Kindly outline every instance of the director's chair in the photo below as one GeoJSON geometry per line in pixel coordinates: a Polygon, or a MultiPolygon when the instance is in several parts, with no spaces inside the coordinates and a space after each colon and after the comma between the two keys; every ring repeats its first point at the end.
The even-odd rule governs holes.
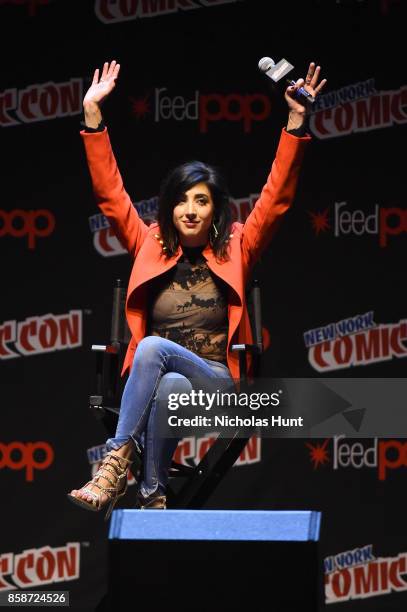
{"type": "MultiPolygon", "coordinates": [[[[120,401],[125,382],[120,373],[130,337],[130,333],[125,317],[126,290],[121,281],[117,279],[113,292],[111,328],[111,337],[108,345],[93,345],[92,349],[96,355],[96,393],[90,396],[90,408],[96,417],[102,421],[110,436],[114,436],[120,408],[120,401]]],[[[229,469],[233,466],[248,442],[254,430],[242,430],[237,427],[231,432],[222,431],[196,467],[173,462],[169,472],[170,479],[174,477],[184,477],[182,487],[175,491],[170,480],[167,490],[167,507],[171,508],[198,509],[202,507],[229,469]]],[[[248,388],[247,365],[246,355],[250,352],[253,362],[253,377],[257,378],[260,367],[260,358],[263,349],[262,338],[261,307],[260,287],[257,280],[253,280],[246,294],[254,342],[253,344],[234,344],[231,349],[239,353],[240,373],[240,389],[248,388]]],[[[136,478],[140,475],[141,463],[134,461],[131,470],[136,478]]]]}

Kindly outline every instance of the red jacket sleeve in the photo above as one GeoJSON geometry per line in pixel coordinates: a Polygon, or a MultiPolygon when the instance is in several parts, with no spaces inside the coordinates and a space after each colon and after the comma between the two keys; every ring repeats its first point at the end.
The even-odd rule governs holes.
{"type": "Polygon", "coordinates": [[[81,135],[83,140],[94,191],[99,208],[107,218],[115,234],[124,248],[135,257],[139,250],[148,232],[148,227],[139,216],[129,196],[124,188],[123,183],[112,149],[106,127],[103,131],[92,133],[81,131],[81,135]]]}
{"type": "Polygon", "coordinates": [[[288,209],[294,200],[301,164],[306,146],[312,137],[308,136],[298,138],[288,133],[283,128],[274,162],[266,183],[263,188],[260,196],[243,226],[242,239],[242,250],[244,259],[250,268],[254,265],[268,245],[278,226],[278,222],[281,217],[288,209]]]}

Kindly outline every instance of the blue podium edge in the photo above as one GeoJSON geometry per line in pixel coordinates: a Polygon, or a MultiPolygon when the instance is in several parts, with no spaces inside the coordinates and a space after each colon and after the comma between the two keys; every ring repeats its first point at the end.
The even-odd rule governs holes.
{"type": "Polygon", "coordinates": [[[234,541],[295,542],[318,541],[320,531],[321,511],[283,511],[243,510],[128,510],[124,510],[115,510],[112,515],[109,531],[109,540],[170,541],[234,541]]]}
{"type": "Polygon", "coordinates": [[[319,539],[321,520],[321,512],[315,511],[311,511],[311,515],[310,518],[308,540],[313,541],[318,541],[319,539]]]}

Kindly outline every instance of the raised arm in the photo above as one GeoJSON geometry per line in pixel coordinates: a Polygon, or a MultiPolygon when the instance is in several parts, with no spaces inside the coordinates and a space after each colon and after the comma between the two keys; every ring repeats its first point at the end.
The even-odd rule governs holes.
{"type": "Polygon", "coordinates": [[[101,104],[114,88],[120,69],[120,65],[113,61],[109,65],[106,61],[99,80],[99,69],[95,70],[92,83],[84,98],[83,104],[85,120],[85,124],[89,131],[83,130],[81,134],[83,139],[94,192],[98,205],[108,220],[121,244],[134,256],[136,256],[148,232],[148,227],[140,218],[129,196],[124,188],[123,183],[111,146],[107,130],[103,125],[103,120],[101,110],[101,104]]]}
{"type": "Polygon", "coordinates": [[[287,126],[282,132],[275,159],[270,174],[258,200],[243,226],[242,248],[244,257],[250,268],[254,265],[268,245],[278,227],[280,218],[288,209],[294,200],[301,164],[306,146],[311,139],[306,133],[306,121],[308,109],[297,96],[298,89],[302,86],[315,97],[326,83],[326,78],[318,84],[320,67],[315,68],[315,64],[311,63],[305,80],[299,79],[294,86],[286,88],[285,97],[289,110],[287,126]]]}

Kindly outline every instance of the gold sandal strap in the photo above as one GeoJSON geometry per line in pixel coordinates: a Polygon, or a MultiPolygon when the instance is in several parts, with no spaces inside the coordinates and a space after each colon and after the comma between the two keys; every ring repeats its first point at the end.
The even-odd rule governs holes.
{"type": "Polygon", "coordinates": [[[111,451],[105,456],[105,460],[108,457],[113,458],[115,459],[120,467],[121,470],[127,469],[133,462],[133,460],[130,460],[120,456],[111,451]],[[124,462],[124,466],[123,466],[121,462],[124,462]]]}
{"type": "Polygon", "coordinates": [[[96,493],[85,487],[86,488],[80,489],[84,492],[92,497],[90,504],[95,507],[99,507],[100,501],[100,496],[96,494],[96,493]]]}
{"type": "MultiPolygon", "coordinates": [[[[104,493],[111,499],[113,499],[123,494],[123,490],[119,490],[119,488],[115,486],[111,487],[105,487],[95,482],[96,483],[92,483],[94,487],[97,487],[100,491],[104,493]]],[[[88,490],[91,495],[97,497],[95,498],[100,499],[100,493],[98,494],[88,490]]]]}
{"type": "Polygon", "coordinates": [[[98,499],[98,495],[97,494],[86,487],[85,487],[80,490],[87,493],[85,494],[87,494],[93,497],[95,500],[98,499]]]}
{"type": "Polygon", "coordinates": [[[108,481],[111,486],[114,487],[116,486],[116,483],[118,483],[118,478],[115,479],[117,480],[113,480],[107,475],[103,475],[98,477],[98,482],[100,478],[103,478],[108,481]]]}
{"type": "Polygon", "coordinates": [[[140,505],[141,509],[156,508],[162,509],[166,509],[166,496],[154,496],[156,497],[148,498],[142,498],[144,497],[139,498],[140,500],[140,505]]]}
{"type": "Polygon", "coordinates": [[[112,465],[111,467],[109,463],[105,465],[101,465],[97,472],[97,475],[103,477],[103,473],[101,472],[105,471],[108,472],[113,475],[116,479],[122,475],[121,471],[119,473],[113,468],[112,470],[112,465]]]}

